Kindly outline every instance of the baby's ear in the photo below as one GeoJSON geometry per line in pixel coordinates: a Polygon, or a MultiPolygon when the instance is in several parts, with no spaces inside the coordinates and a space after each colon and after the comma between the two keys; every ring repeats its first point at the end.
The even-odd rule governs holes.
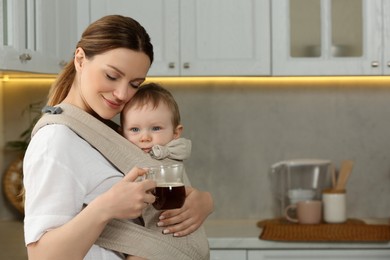
{"type": "Polygon", "coordinates": [[[183,130],[183,126],[181,125],[179,125],[175,128],[174,133],[174,139],[176,139],[180,138],[181,135],[183,130]]]}

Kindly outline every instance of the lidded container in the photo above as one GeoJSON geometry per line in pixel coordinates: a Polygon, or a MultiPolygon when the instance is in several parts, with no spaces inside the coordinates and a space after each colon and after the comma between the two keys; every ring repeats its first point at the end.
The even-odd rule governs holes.
{"type": "Polygon", "coordinates": [[[320,200],[322,191],[323,189],[331,187],[331,180],[330,173],[333,169],[333,165],[329,160],[315,159],[296,159],[294,160],[287,160],[276,163],[271,166],[271,182],[273,191],[279,203],[282,217],[285,208],[289,205],[297,203],[298,201],[309,200],[320,200]]]}

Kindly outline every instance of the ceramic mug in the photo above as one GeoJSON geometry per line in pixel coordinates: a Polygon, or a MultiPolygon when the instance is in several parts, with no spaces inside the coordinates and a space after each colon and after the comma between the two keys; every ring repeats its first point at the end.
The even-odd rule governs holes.
{"type": "Polygon", "coordinates": [[[321,222],[322,218],[322,202],[318,200],[307,200],[303,201],[300,201],[295,204],[289,205],[285,210],[285,216],[287,220],[295,223],[306,224],[318,224],[321,222]],[[295,210],[296,214],[296,218],[289,214],[295,210]]]}

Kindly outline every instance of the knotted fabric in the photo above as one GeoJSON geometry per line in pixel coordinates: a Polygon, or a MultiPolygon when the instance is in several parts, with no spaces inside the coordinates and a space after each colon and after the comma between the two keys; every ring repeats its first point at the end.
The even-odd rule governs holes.
{"type": "MultiPolygon", "coordinates": [[[[170,260],[174,259],[187,260],[196,260],[209,259],[209,248],[207,238],[203,226],[191,234],[184,237],[174,237],[171,235],[164,235],[156,225],[160,212],[149,206],[144,211],[142,216],[146,226],[141,226],[134,223],[130,220],[119,220],[115,219],[109,222],[98,239],[95,244],[105,248],[131,255],[143,257],[147,259],[170,260]]],[[[67,126],[88,142],[96,149],[125,175],[135,166],[142,167],[147,167],[173,163],[171,159],[155,160],[131,143],[108,126],[83,110],[72,105],[64,103],[56,106],[62,109],[58,114],[59,109],[54,109],[58,113],[48,114],[44,114],[34,127],[32,134],[33,135],[42,127],[49,124],[62,124],[67,126]]],[[[185,185],[191,185],[185,172],[185,185]]]]}
{"type": "Polygon", "coordinates": [[[159,160],[167,158],[177,160],[184,160],[190,157],[191,151],[191,141],[187,139],[183,138],[179,138],[171,141],[166,145],[165,146],[161,145],[155,145],[153,146],[151,152],[150,150],[150,155],[154,158],[159,160]]]}

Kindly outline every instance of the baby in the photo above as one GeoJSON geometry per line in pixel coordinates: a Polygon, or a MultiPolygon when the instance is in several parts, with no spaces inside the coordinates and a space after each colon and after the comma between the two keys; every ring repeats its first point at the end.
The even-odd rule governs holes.
{"type": "Polygon", "coordinates": [[[180,114],[178,106],[171,93],[166,89],[155,83],[149,83],[142,86],[124,108],[121,114],[121,127],[122,134],[125,138],[156,159],[161,159],[168,158],[178,160],[183,160],[189,158],[191,151],[191,141],[180,137],[183,130],[180,120],[180,114]]]}
{"type": "MultiPolygon", "coordinates": [[[[171,93],[156,83],[149,83],[142,86],[125,106],[121,114],[121,131],[123,136],[145,152],[150,154],[153,158],[160,159],[168,158],[176,160],[183,160],[189,158],[191,151],[191,141],[180,137],[184,127],[180,123],[180,115],[178,106],[171,93]]],[[[141,260],[142,258],[135,256],[127,256],[126,260],[141,260]]]]}

